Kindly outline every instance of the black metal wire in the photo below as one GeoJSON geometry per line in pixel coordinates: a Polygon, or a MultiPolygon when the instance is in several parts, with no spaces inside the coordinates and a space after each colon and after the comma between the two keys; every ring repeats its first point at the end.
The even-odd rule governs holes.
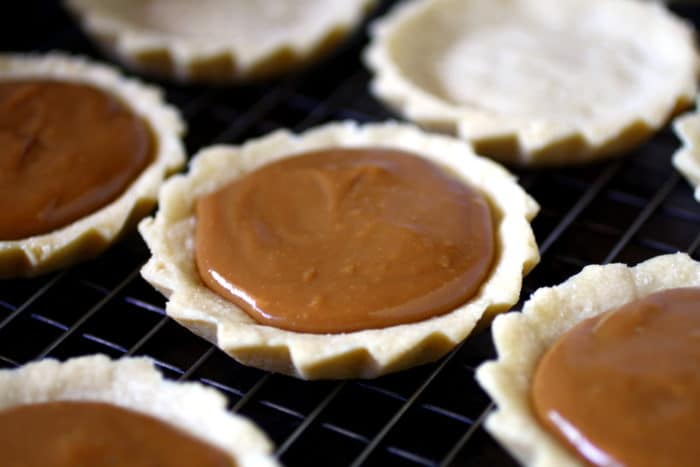
{"type": "Polygon", "coordinates": [[[21,314],[34,302],[38,299],[57,283],[58,283],[65,274],[65,271],[55,275],[52,279],[39,289],[28,299],[0,322],[0,329],[5,327],[21,314]]]}
{"type": "Polygon", "coordinates": [[[329,394],[321,401],[311,413],[304,418],[304,420],[276,451],[276,456],[282,456],[291,446],[318,417],[343,388],[346,383],[341,381],[340,383],[336,384],[329,394]]]}
{"type": "MultiPolygon", "coordinates": [[[[488,329],[466,341],[439,362],[370,381],[303,382],[241,366],[208,343],[180,328],[164,315],[164,299],[138,277],[138,271],[149,255],[137,234],[126,237],[100,258],[42,278],[0,281],[0,367],[13,367],[43,356],[63,358],[100,351],[111,356],[140,355],[150,357],[169,378],[198,381],[221,390],[229,397],[230,408],[255,420],[278,446],[277,455],[285,465],[406,465],[423,466],[474,465],[513,465],[513,460],[484,433],[483,422],[493,405],[473,381],[474,367],[494,355],[488,329]]],[[[533,223],[543,260],[525,280],[522,299],[539,287],[557,284],[590,262],[622,261],[632,263],[666,252],[685,251],[697,256],[700,246],[700,205],[692,200],[692,191],[670,166],[670,157],[679,144],[667,130],[623,158],[574,169],[516,170],[522,185],[535,196],[543,209],[533,223]]],[[[280,127],[300,131],[326,121],[341,119],[369,121],[394,117],[367,92],[369,75],[358,58],[367,38],[362,31],[321,64],[286,78],[257,85],[230,87],[185,86],[160,83],[187,120],[189,129],[186,141],[189,153],[212,143],[238,143],[280,127]]],[[[87,40],[57,3],[47,0],[14,1],[14,9],[2,19],[19,27],[0,33],[0,49],[18,51],[62,49],[106,60],[87,40]]],[[[696,20],[700,7],[687,6],[681,12],[696,20]]],[[[384,1],[379,10],[384,11],[396,1],[384,1]]]]}

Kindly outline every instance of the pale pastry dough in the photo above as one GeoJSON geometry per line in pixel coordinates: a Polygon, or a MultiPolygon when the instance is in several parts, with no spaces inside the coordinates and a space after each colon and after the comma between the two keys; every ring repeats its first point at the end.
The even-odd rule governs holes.
{"type": "Polygon", "coordinates": [[[137,115],[143,119],[152,130],[157,147],[153,160],[121,195],[109,204],[68,225],[48,233],[17,240],[0,240],[0,277],[38,275],[94,256],[103,250],[126,229],[131,227],[155,205],[158,189],[166,176],[180,167],[185,162],[185,152],[180,138],[185,128],[183,121],[175,108],[165,103],[159,89],[122,76],[114,68],[78,57],[55,53],[45,55],[28,55],[0,54],[0,80],[35,79],[45,79],[90,84],[118,97],[137,115]]]}
{"type": "Polygon", "coordinates": [[[673,160],[674,166],[683,174],[694,189],[695,200],[700,201],[700,114],[694,112],[678,117],[674,122],[674,128],[677,134],[682,141],[683,145],[674,155],[673,160]]]}
{"type": "Polygon", "coordinates": [[[95,37],[99,43],[125,63],[135,69],[167,76],[184,81],[232,81],[266,77],[290,70],[330,50],[358,24],[376,0],[196,0],[66,0],[66,4],[78,17],[86,31],[95,37]]]}
{"type": "Polygon", "coordinates": [[[174,177],[164,185],[159,196],[160,208],[156,216],[142,221],[139,228],[153,255],[142,270],[143,277],[168,297],[166,312],[186,327],[217,345],[237,360],[245,364],[306,379],[363,377],[368,378],[438,359],[468,335],[482,316],[506,310],[518,299],[523,277],[540,259],[529,222],[538,211],[538,205],[518,185],[512,175],[492,161],[476,156],[466,143],[444,136],[429,135],[411,126],[394,123],[359,125],[348,122],[324,125],[299,135],[278,131],[240,146],[213,146],[200,151],[193,160],[188,174],[174,177]],[[194,259],[194,203],[197,198],[271,161],[298,153],[337,146],[346,147],[386,147],[413,152],[445,167],[480,191],[490,202],[497,224],[494,229],[497,238],[498,256],[491,272],[478,294],[468,302],[449,313],[417,323],[339,334],[309,334],[288,331],[258,324],[243,311],[206,287],[200,279],[194,259]]]}
{"type": "Polygon", "coordinates": [[[497,317],[491,326],[499,359],[482,364],[477,370],[476,378],[498,407],[487,419],[485,425],[489,432],[524,465],[535,467],[551,467],[584,466],[579,460],[538,422],[530,402],[530,386],[538,361],[560,336],[583,320],[661,290],[681,287],[700,286],[700,264],[683,253],[655,257],[631,268],[623,264],[597,265],[588,266],[579,273],[558,286],[542,288],[536,291],[524,306],[522,313],[514,312],[497,317]]]}
{"type": "Polygon", "coordinates": [[[146,358],[126,358],[113,361],[101,354],[71,359],[63,363],[49,359],[27,364],[16,369],[0,370],[0,410],[19,405],[55,401],[82,400],[108,403],[155,417],[221,449],[230,455],[238,467],[270,467],[279,465],[272,455],[272,444],[254,424],[240,416],[227,411],[225,397],[215,390],[193,382],[181,383],[165,380],[146,358]]]}
{"type": "Polygon", "coordinates": [[[372,92],[407,118],[430,128],[452,133],[472,142],[477,152],[520,165],[560,165],[578,163],[624,152],[647,138],[675,112],[687,106],[695,95],[699,62],[692,29],[657,3],[621,0],[410,0],[373,26],[372,42],[364,58],[375,74],[372,92]]]}

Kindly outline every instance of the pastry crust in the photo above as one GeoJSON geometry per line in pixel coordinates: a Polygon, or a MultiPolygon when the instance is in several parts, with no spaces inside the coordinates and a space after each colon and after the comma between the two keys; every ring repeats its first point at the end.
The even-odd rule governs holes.
{"type": "Polygon", "coordinates": [[[105,206],[68,225],[48,233],[17,240],[0,240],[0,277],[25,276],[35,276],[95,256],[115,240],[122,232],[131,227],[155,205],[158,189],[166,176],[181,166],[185,160],[185,152],[180,138],[185,128],[177,110],[164,102],[161,92],[156,88],[122,76],[114,68],[81,58],[58,53],[52,53],[45,55],[22,55],[10,54],[0,55],[0,80],[33,79],[45,79],[90,84],[120,98],[130,109],[150,126],[157,146],[153,160],[120,196],[105,206]]]}
{"type": "Polygon", "coordinates": [[[429,128],[451,133],[472,142],[476,151],[506,162],[522,165],[563,165],[584,162],[621,153],[641,143],[678,111],[688,106],[696,93],[699,62],[692,29],[657,2],[642,2],[631,0],[409,0],[372,26],[372,42],[364,58],[375,74],[371,89],[378,97],[407,118],[429,128]]]}
{"type": "Polygon", "coordinates": [[[674,120],[674,130],[682,142],[682,147],[673,155],[673,163],[677,170],[683,174],[694,189],[694,196],[697,201],[700,201],[700,114],[693,112],[680,116],[674,120]]]}
{"type": "Polygon", "coordinates": [[[468,145],[452,138],[424,133],[412,126],[395,123],[359,125],[351,122],[324,125],[300,135],[279,131],[240,146],[215,146],[204,149],[195,157],[186,176],[176,176],[166,183],[160,193],[160,209],[155,217],[142,220],[139,228],[153,255],[142,270],[143,277],[168,297],[166,312],[186,327],[217,345],[237,360],[245,364],[306,379],[363,377],[369,378],[438,359],[465,338],[483,315],[490,315],[507,309],[518,300],[523,276],[540,260],[529,221],[538,212],[538,205],[517,184],[513,176],[492,161],[476,156],[468,145]],[[490,275],[476,296],[467,303],[446,314],[416,323],[340,334],[313,334],[293,332],[258,324],[243,311],[206,287],[200,279],[194,259],[194,203],[197,198],[264,164],[289,155],[333,146],[350,147],[382,146],[416,153],[449,169],[457,176],[466,180],[489,200],[497,224],[494,229],[498,247],[498,255],[490,275]]]}
{"type": "Polygon", "coordinates": [[[66,5],[76,14],[84,29],[104,47],[124,63],[137,70],[173,78],[180,81],[225,82],[263,78],[279,74],[302,65],[332,49],[358,24],[376,0],[302,0],[290,1],[268,0],[201,0],[197,2],[186,0],[124,0],[116,2],[109,0],[66,0],[66,5]]]}
{"type": "Polygon", "coordinates": [[[19,405],[64,400],[77,400],[105,402],[146,414],[159,419],[189,434],[220,448],[231,456],[237,466],[278,466],[277,462],[272,455],[272,446],[266,436],[251,422],[226,410],[226,398],[213,389],[194,382],[181,383],[165,380],[147,358],[126,358],[112,361],[102,354],[71,359],[63,363],[49,359],[27,364],[20,368],[0,371],[0,410],[19,405]]]}
{"type": "Polygon", "coordinates": [[[535,467],[547,467],[584,466],[579,460],[538,422],[530,402],[530,386],[539,360],[558,338],[581,321],[658,291],[679,287],[700,286],[700,264],[683,253],[655,257],[633,267],[620,264],[587,266],[578,274],[558,286],[538,289],[524,306],[522,313],[511,312],[494,319],[492,330],[498,356],[497,360],[484,363],[477,370],[476,379],[499,407],[487,417],[485,425],[489,432],[524,465],[535,467]]]}

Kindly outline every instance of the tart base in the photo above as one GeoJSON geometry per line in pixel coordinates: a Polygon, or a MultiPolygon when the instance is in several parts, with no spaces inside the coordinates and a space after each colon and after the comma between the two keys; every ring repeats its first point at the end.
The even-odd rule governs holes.
{"type": "Polygon", "coordinates": [[[113,361],[102,355],[74,358],[62,363],[55,360],[44,360],[28,364],[20,368],[0,371],[0,410],[19,405],[55,401],[81,400],[105,402],[152,416],[178,428],[187,433],[220,448],[231,456],[237,466],[274,466],[279,465],[271,454],[272,446],[263,433],[250,422],[226,410],[226,399],[219,393],[198,383],[178,383],[166,380],[162,376],[146,358],[127,358],[113,361]]]}
{"type": "Polygon", "coordinates": [[[403,116],[425,127],[456,135],[472,143],[476,151],[507,163],[519,165],[572,165],[620,154],[642,143],[679,111],[689,106],[695,96],[700,63],[691,28],[658,3],[625,0],[486,0],[414,0],[403,3],[373,26],[371,42],[364,59],[375,74],[371,87],[374,94],[403,116]]]}
{"type": "Polygon", "coordinates": [[[685,176],[689,184],[693,187],[695,199],[700,202],[700,114],[696,112],[692,112],[681,116],[674,120],[674,130],[682,142],[682,146],[674,155],[672,160],[674,165],[679,172],[685,176]]]}
{"type": "Polygon", "coordinates": [[[158,190],[165,177],[179,168],[185,162],[185,151],[180,138],[184,132],[185,126],[176,109],[165,103],[160,90],[123,76],[114,68],[82,58],[54,52],[46,55],[0,55],[0,80],[33,79],[46,79],[88,84],[95,86],[121,99],[133,112],[144,120],[152,130],[157,148],[152,161],[119,197],[110,203],[78,220],[51,232],[18,240],[0,240],[0,278],[39,275],[95,256],[105,249],[153,208],[156,202],[158,190]]]}
{"type": "Polygon", "coordinates": [[[488,417],[485,423],[487,430],[517,459],[524,465],[535,467],[584,466],[583,462],[576,457],[538,422],[530,401],[530,387],[539,360],[558,338],[581,321],[655,292],[676,287],[700,286],[700,264],[682,253],[654,257],[633,267],[622,264],[596,265],[588,266],[562,284],[537,290],[525,304],[522,312],[511,312],[494,319],[492,330],[498,356],[497,360],[484,363],[477,370],[476,379],[498,406],[488,417]]]}
{"type": "Polygon", "coordinates": [[[160,193],[160,209],[155,217],[143,220],[139,228],[153,255],[142,269],[142,276],[167,297],[166,313],[197,334],[212,342],[243,364],[307,379],[371,378],[434,360],[444,355],[466,337],[483,316],[508,309],[518,299],[523,276],[539,261],[539,255],[529,222],[538,211],[538,205],[517,184],[511,175],[495,163],[475,155],[467,145],[451,138],[423,133],[414,127],[395,123],[359,125],[348,122],[325,125],[299,135],[278,131],[240,146],[216,146],[204,149],[194,158],[187,175],[173,177],[160,193]],[[199,276],[194,259],[194,203],[197,198],[266,163],[290,155],[334,146],[351,147],[384,147],[416,153],[446,168],[469,183],[488,199],[496,220],[495,232],[499,254],[486,281],[470,301],[446,314],[415,323],[339,334],[312,334],[288,331],[258,324],[249,315],[205,286],[199,276]]]}
{"type": "Polygon", "coordinates": [[[281,2],[274,0],[251,2],[244,0],[201,0],[195,4],[189,1],[154,1],[124,0],[117,2],[98,0],[66,0],[66,4],[79,20],[82,26],[103,48],[129,67],[139,71],[185,82],[199,82],[220,83],[257,80],[272,77],[297,68],[329,52],[343,40],[374,5],[377,0],[299,0],[292,2],[281,2]]]}

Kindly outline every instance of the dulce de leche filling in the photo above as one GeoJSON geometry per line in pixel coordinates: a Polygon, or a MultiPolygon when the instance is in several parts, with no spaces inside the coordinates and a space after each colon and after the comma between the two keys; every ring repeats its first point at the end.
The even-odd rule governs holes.
{"type": "Polygon", "coordinates": [[[117,98],[91,85],[52,81],[0,81],[0,240],[16,240],[46,233],[66,225],[104,206],[119,196],[153,158],[154,150],[150,127],[117,98]]]}
{"type": "Polygon", "coordinates": [[[197,201],[196,260],[202,280],[212,289],[245,310],[257,322],[288,330],[315,333],[337,333],[384,327],[423,320],[450,311],[474,295],[488,273],[495,253],[492,219],[487,201],[475,190],[425,159],[402,151],[374,148],[355,149],[333,148],[287,158],[265,166],[197,201]]]}
{"type": "Polygon", "coordinates": [[[169,425],[149,416],[109,404],[97,402],[60,401],[18,406],[0,411],[0,465],[20,467],[72,467],[76,466],[107,467],[119,466],[142,467],[164,466],[173,467],[234,467],[231,457],[218,448],[191,436],[169,425]]]}
{"type": "Polygon", "coordinates": [[[536,371],[532,389],[533,404],[539,420],[559,438],[570,446],[590,464],[601,466],[672,466],[677,467],[696,466],[700,457],[700,288],[684,288],[659,292],[582,322],[561,337],[542,359],[536,371]]]}

